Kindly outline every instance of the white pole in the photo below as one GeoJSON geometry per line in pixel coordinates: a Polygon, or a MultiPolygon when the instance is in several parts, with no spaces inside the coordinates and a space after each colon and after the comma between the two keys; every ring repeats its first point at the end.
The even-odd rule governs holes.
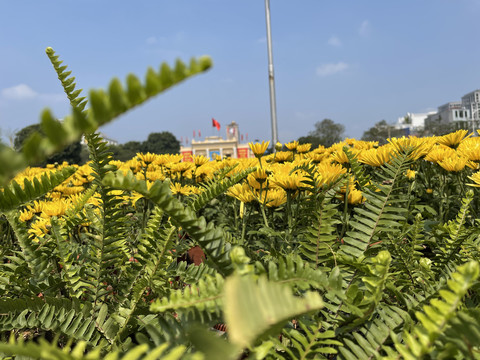
{"type": "Polygon", "coordinates": [[[270,7],[269,0],[265,0],[266,21],[267,33],[268,59],[268,75],[269,79],[270,99],[271,124],[272,138],[272,147],[273,149],[278,141],[277,121],[276,108],[275,87],[274,78],[273,56],[271,35],[270,12],[270,7]]]}

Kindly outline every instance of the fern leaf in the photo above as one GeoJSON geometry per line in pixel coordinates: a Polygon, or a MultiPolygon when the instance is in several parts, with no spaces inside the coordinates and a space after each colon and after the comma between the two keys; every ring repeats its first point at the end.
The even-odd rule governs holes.
{"type": "Polygon", "coordinates": [[[335,340],[335,332],[332,330],[325,329],[320,321],[313,321],[307,318],[300,318],[295,321],[296,328],[291,326],[283,329],[282,334],[283,338],[281,342],[276,338],[272,336],[271,340],[276,346],[277,350],[274,355],[279,358],[292,359],[328,358],[330,354],[337,354],[336,346],[342,346],[341,342],[335,340]]]}
{"type": "Polygon", "coordinates": [[[22,188],[16,181],[12,181],[10,185],[5,187],[0,190],[0,212],[5,212],[16,209],[20,206],[24,204],[39,198],[52,190],[71,176],[76,171],[74,167],[65,167],[60,170],[46,174],[42,174],[40,178],[36,177],[31,181],[26,178],[25,177],[22,188]]]}
{"type": "Polygon", "coordinates": [[[444,331],[448,324],[449,320],[458,316],[458,308],[461,303],[462,299],[470,288],[475,284],[479,276],[480,270],[480,265],[476,262],[470,262],[458,267],[456,272],[452,274],[451,278],[448,282],[448,289],[439,290],[440,299],[434,299],[430,301],[430,305],[424,306],[423,311],[416,312],[416,316],[419,322],[410,332],[405,332],[403,336],[404,343],[396,342],[395,346],[398,352],[406,359],[418,359],[427,354],[436,351],[442,350],[441,344],[436,344],[435,341],[444,331]]]}
{"type": "Polygon", "coordinates": [[[366,199],[365,208],[358,207],[354,209],[356,213],[353,220],[349,222],[352,230],[347,232],[343,239],[344,243],[340,249],[341,255],[348,256],[357,261],[363,259],[365,253],[374,242],[381,240],[380,234],[400,232],[401,222],[405,220],[403,215],[407,210],[393,204],[400,204],[398,199],[395,199],[395,193],[397,190],[398,184],[411,161],[409,157],[411,149],[392,158],[392,164],[386,164],[383,169],[388,176],[388,185],[377,185],[379,192],[373,191],[366,188],[363,194],[366,199]]]}
{"type": "Polygon", "coordinates": [[[278,326],[282,326],[288,319],[318,310],[323,307],[323,302],[317,292],[306,292],[304,298],[294,297],[289,287],[279,284],[270,282],[264,277],[259,277],[258,282],[249,277],[242,277],[235,275],[226,279],[225,286],[225,302],[224,309],[229,335],[231,342],[241,347],[248,347],[263,335],[275,330],[278,326]]]}
{"type": "MultiPolygon", "coordinates": [[[[205,206],[210,201],[226,191],[227,189],[236,184],[248,176],[252,172],[257,168],[251,168],[237,173],[231,177],[227,179],[222,179],[212,180],[207,183],[203,188],[201,193],[194,197],[189,205],[196,212],[205,206]]],[[[235,167],[230,167],[229,172],[235,167]]]]}
{"type": "MultiPolygon", "coordinates": [[[[120,115],[185,79],[205,71],[211,67],[212,63],[210,57],[201,57],[197,60],[190,61],[190,67],[178,61],[174,70],[162,65],[159,72],[153,70],[147,71],[148,83],[133,82],[131,77],[127,78],[128,90],[117,89],[113,92],[108,93],[102,90],[92,90],[89,94],[90,111],[84,111],[85,105],[85,100],[79,97],[80,91],[74,90],[75,86],[72,78],[67,78],[70,74],[64,66],[60,66],[58,58],[52,49],[48,48],[46,52],[52,62],[66,93],[73,106],[71,115],[66,116],[60,124],[49,110],[45,110],[41,116],[41,126],[45,131],[45,135],[34,134],[25,141],[21,154],[17,154],[5,147],[0,147],[0,158],[9,164],[0,168],[0,185],[4,185],[7,180],[13,177],[13,173],[28,165],[44,159],[55,152],[72,143],[79,140],[84,133],[92,133],[100,126],[113,120],[120,115]],[[128,99],[128,104],[120,103],[110,97],[115,94],[119,95],[123,99],[128,99]]],[[[116,81],[111,87],[115,87],[116,81]]]]}
{"type": "Polygon", "coordinates": [[[172,196],[168,182],[161,182],[157,180],[148,191],[145,181],[137,180],[131,171],[125,175],[121,172],[107,174],[103,182],[115,189],[133,190],[150,199],[171,217],[171,221],[178,226],[183,228],[190,236],[198,242],[207,256],[207,262],[209,262],[222,274],[227,275],[233,270],[229,256],[231,245],[225,242],[222,229],[216,229],[212,223],[207,224],[203,217],[198,218],[194,211],[189,207],[184,207],[181,202],[172,196]]]}
{"type": "Polygon", "coordinates": [[[206,311],[214,313],[219,313],[223,302],[223,286],[224,282],[223,277],[218,274],[214,277],[207,276],[199,280],[198,284],[193,284],[188,286],[184,289],[176,290],[170,293],[170,296],[156,301],[151,305],[150,310],[157,312],[165,312],[166,310],[187,311],[192,308],[194,308],[200,311],[206,311]]]}

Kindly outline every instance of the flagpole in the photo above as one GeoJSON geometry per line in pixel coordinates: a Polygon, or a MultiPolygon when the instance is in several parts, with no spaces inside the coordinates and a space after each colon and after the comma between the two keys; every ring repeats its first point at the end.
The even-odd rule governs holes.
{"type": "Polygon", "coordinates": [[[268,60],[268,75],[269,79],[270,99],[271,126],[272,138],[272,147],[274,148],[276,143],[278,142],[277,119],[276,108],[275,85],[274,78],[273,55],[271,35],[270,10],[270,0],[265,0],[266,23],[267,33],[268,60]]]}

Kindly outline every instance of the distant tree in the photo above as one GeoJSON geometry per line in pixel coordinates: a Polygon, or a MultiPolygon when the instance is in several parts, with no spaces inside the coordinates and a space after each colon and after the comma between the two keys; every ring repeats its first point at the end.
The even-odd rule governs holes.
{"type": "Polygon", "coordinates": [[[468,124],[465,122],[455,122],[455,123],[444,121],[440,115],[437,119],[428,119],[425,123],[423,131],[419,134],[422,136],[441,136],[460,129],[468,129],[468,124]]]}
{"type": "Polygon", "coordinates": [[[180,143],[172,133],[166,131],[158,133],[150,133],[146,141],[142,142],[142,152],[149,152],[159,154],[174,154],[180,152],[180,143]]]}
{"type": "Polygon", "coordinates": [[[125,161],[132,159],[138,152],[142,152],[143,150],[143,145],[141,142],[135,141],[130,141],[124,144],[114,145],[111,146],[111,150],[114,154],[114,158],[118,160],[125,161]]]}
{"type": "Polygon", "coordinates": [[[344,125],[336,123],[330,119],[325,119],[320,122],[315,122],[315,129],[309,132],[307,136],[302,137],[297,140],[301,143],[312,143],[312,149],[320,145],[328,147],[342,140],[345,129],[344,125]]]}
{"type": "Polygon", "coordinates": [[[391,131],[393,127],[384,120],[380,120],[382,121],[378,122],[372,127],[363,133],[361,140],[368,141],[378,141],[380,145],[387,143],[387,138],[391,137],[391,131]]]}
{"type": "MultiPolygon", "coordinates": [[[[61,163],[66,161],[70,164],[80,164],[82,161],[81,156],[81,152],[82,148],[80,142],[76,142],[69,145],[62,150],[52,155],[48,158],[42,163],[36,165],[43,166],[49,163],[61,163]]],[[[40,124],[33,124],[19,130],[15,135],[14,142],[14,146],[15,150],[20,151],[22,148],[24,143],[33,133],[37,132],[42,133],[42,130],[40,124]]]]}
{"type": "Polygon", "coordinates": [[[389,124],[384,120],[380,120],[382,121],[376,123],[373,127],[363,133],[361,140],[368,141],[378,141],[380,145],[386,144],[388,138],[393,137],[400,137],[406,135],[408,135],[405,129],[397,129],[393,126],[389,124]]]}
{"type": "Polygon", "coordinates": [[[298,139],[299,144],[304,144],[308,143],[312,144],[311,149],[313,149],[317,148],[320,144],[320,140],[319,138],[315,136],[307,135],[308,136],[303,136],[299,138],[298,139]]]}

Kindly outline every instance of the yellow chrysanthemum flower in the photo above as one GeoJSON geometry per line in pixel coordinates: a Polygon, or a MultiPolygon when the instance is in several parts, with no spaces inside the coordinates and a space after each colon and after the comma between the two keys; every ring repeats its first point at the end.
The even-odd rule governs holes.
{"type": "MultiPolygon", "coordinates": [[[[349,160],[345,152],[342,148],[332,154],[331,157],[332,160],[338,163],[343,164],[349,163],[349,160]]],[[[352,148],[349,149],[349,150],[355,159],[356,158],[361,154],[362,150],[359,150],[352,148]]]]}
{"type": "Polygon", "coordinates": [[[354,188],[349,190],[347,198],[348,198],[348,203],[354,205],[362,203],[366,200],[365,199],[363,196],[361,191],[354,188]]]}
{"type": "Polygon", "coordinates": [[[281,165],[277,165],[273,174],[272,175],[272,182],[279,187],[285,190],[294,191],[306,187],[303,183],[306,179],[302,171],[297,170],[292,173],[294,167],[292,163],[289,163],[281,165]]]}
{"type": "Polygon", "coordinates": [[[173,173],[179,173],[184,174],[189,171],[192,170],[193,170],[194,164],[190,162],[181,162],[179,163],[175,163],[171,164],[170,169],[172,172],[173,173]]]}
{"type": "Polygon", "coordinates": [[[474,181],[474,184],[467,184],[467,185],[476,187],[480,187],[480,171],[475,173],[471,176],[468,177],[473,181],[474,181]]]}
{"type": "Polygon", "coordinates": [[[170,188],[172,192],[172,194],[176,194],[188,196],[192,194],[197,194],[201,192],[198,188],[189,185],[183,186],[180,183],[170,184],[170,188]]]}
{"type": "Polygon", "coordinates": [[[286,191],[280,188],[275,188],[277,189],[273,189],[266,191],[268,192],[263,193],[262,197],[263,198],[259,200],[263,205],[263,203],[268,207],[274,208],[283,205],[287,200],[287,195],[286,191]]]}
{"type": "Polygon", "coordinates": [[[68,201],[60,200],[56,200],[54,201],[44,202],[42,209],[42,216],[50,217],[55,216],[62,216],[68,208],[70,204],[68,201]]]}
{"type": "Polygon", "coordinates": [[[277,151],[274,156],[273,160],[278,163],[282,163],[286,162],[293,161],[293,156],[292,152],[288,151],[277,151]]]}
{"type": "Polygon", "coordinates": [[[257,143],[253,144],[251,141],[249,144],[249,146],[253,153],[254,153],[255,157],[259,158],[263,156],[263,155],[267,149],[270,143],[270,141],[264,142],[263,140],[261,143],[257,143]]]}
{"type": "Polygon", "coordinates": [[[393,138],[388,139],[389,143],[392,145],[393,149],[400,153],[404,152],[408,149],[413,149],[413,151],[410,155],[409,158],[413,160],[417,160],[426,155],[430,150],[433,146],[433,143],[429,140],[425,138],[419,138],[412,136],[409,137],[393,138]]]}
{"type": "Polygon", "coordinates": [[[302,144],[297,146],[296,151],[297,149],[297,153],[301,154],[308,153],[306,152],[310,151],[312,144],[308,143],[304,144],[302,144]]]}
{"type": "Polygon", "coordinates": [[[457,155],[458,156],[454,156],[450,157],[438,162],[438,166],[439,165],[444,169],[450,172],[457,172],[462,171],[465,167],[467,163],[468,159],[465,158],[457,155]]]}
{"type": "Polygon", "coordinates": [[[199,167],[209,162],[209,159],[206,157],[202,155],[194,155],[193,158],[193,162],[196,167],[199,167]]]}
{"type": "Polygon", "coordinates": [[[42,238],[47,234],[50,232],[51,225],[50,220],[49,218],[38,218],[31,226],[28,232],[32,238],[33,238],[37,237],[42,238]]]}
{"type": "Polygon", "coordinates": [[[32,219],[34,215],[34,212],[28,209],[23,209],[25,210],[21,210],[20,213],[19,220],[22,222],[26,222],[32,219]]]}
{"type": "Polygon", "coordinates": [[[458,146],[457,149],[457,153],[461,154],[460,155],[465,157],[472,161],[480,161],[480,137],[472,137],[464,139],[458,146]]]}
{"type": "Polygon", "coordinates": [[[414,179],[416,175],[416,171],[412,170],[408,169],[410,170],[407,170],[405,176],[406,174],[406,176],[409,180],[413,180],[414,179]]]}
{"type": "Polygon", "coordinates": [[[243,203],[248,203],[254,201],[256,198],[252,192],[247,184],[237,184],[233,186],[229,188],[229,189],[226,193],[227,195],[235,198],[243,203]]]}
{"type": "Polygon", "coordinates": [[[378,148],[373,148],[362,151],[358,158],[358,161],[366,164],[371,166],[378,167],[382,166],[390,161],[392,151],[391,146],[386,145],[378,148]]]}
{"type": "Polygon", "coordinates": [[[142,161],[145,166],[147,166],[155,161],[158,155],[148,152],[146,154],[142,153],[137,153],[136,155],[139,160],[142,161]]]}
{"type": "Polygon", "coordinates": [[[437,140],[438,143],[441,144],[451,147],[455,147],[461,143],[464,140],[470,136],[472,134],[468,135],[468,132],[470,131],[462,129],[455,132],[438,137],[437,140]]]}
{"type": "Polygon", "coordinates": [[[325,161],[317,165],[317,170],[318,172],[321,176],[321,182],[324,184],[331,184],[338,180],[338,178],[347,172],[347,170],[339,164],[333,164],[325,161]]]}
{"type": "Polygon", "coordinates": [[[291,141],[293,142],[286,143],[285,146],[288,150],[292,151],[296,150],[299,144],[298,141],[291,141]]]}
{"type": "Polygon", "coordinates": [[[435,145],[428,153],[425,157],[425,160],[428,161],[432,162],[437,163],[444,160],[444,159],[452,157],[456,155],[455,150],[447,146],[443,145],[435,145]]]}
{"type": "Polygon", "coordinates": [[[325,153],[315,152],[313,151],[306,154],[305,153],[305,158],[316,164],[320,163],[326,156],[326,154],[325,153]]]}

